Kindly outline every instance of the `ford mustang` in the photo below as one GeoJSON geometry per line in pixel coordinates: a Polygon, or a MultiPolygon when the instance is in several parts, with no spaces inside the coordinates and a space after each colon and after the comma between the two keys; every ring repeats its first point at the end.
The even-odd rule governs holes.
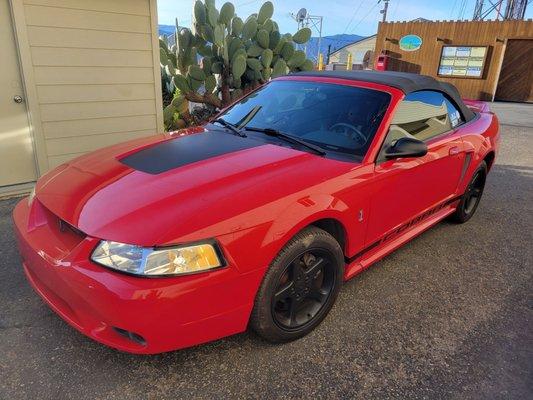
{"type": "Polygon", "coordinates": [[[270,342],[286,342],[304,336],[320,324],[334,304],[342,283],[446,217],[461,224],[469,220],[476,210],[499,146],[499,123],[484,102],[462,100],[454,87],[430,77],[403,73],[362,71],[301,72],[275,79],[232,104],[205,125],[121,143],[82,156],[56,168],[39,179],[32,194],[19,202],[13,213],[16,234],[26,278],[48,305],[73,327],[89,337],[114,348],[133,353],[157,353],[195,345],[251,329],[270,342]]]}

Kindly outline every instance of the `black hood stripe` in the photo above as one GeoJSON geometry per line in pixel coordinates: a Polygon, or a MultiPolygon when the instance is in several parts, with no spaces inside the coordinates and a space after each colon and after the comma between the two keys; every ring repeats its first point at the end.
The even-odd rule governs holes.
{"type": "Polygon", "coordinates": [[[133,169],[152,174],[158,174],[193,163],[226,154],[263,145],[264,143],[246,138],[240,137],[226,132],[208,131],[203,133],[195,134],[165,141],[134,153],[121,159],[119,161],[133,169]]]}

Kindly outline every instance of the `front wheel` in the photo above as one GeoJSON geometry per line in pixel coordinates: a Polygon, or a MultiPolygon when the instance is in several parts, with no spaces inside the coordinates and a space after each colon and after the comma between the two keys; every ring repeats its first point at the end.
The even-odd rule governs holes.
{"type": "Polygon", "coordinates": [[[484,189],[487,173],[487,165],[483,160],[474,173],[470,182],[465,191],[455,212],[450,217],[454,222],[461,223],[467,222],[474,214],[479,204],[484,189]]]}
{"type": "Polygon", "coordinates": [[[325,317],[333,305],[343,281],[344,263],[344,258],[342,250],[339,244],[330,234],[316,227],[311,227],[304,230],[296,235],[280,252],[271,264],[264,278],[257,295],[250,321],[251,328],[263,338],[272,342],[286,342],[302,337],[314,329],[325,317]]]}

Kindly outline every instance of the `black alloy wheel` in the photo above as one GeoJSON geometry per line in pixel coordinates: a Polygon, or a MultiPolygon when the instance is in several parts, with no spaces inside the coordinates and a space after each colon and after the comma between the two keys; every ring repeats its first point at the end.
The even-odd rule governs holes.
{"type": "Polygon", "coordinates": [[[312,226],[305,229],[293,237],[278,254],[265,274],[263,281],[258,291],[250,320],[250,327],[263,338],[272,342],[285,342],[297,339],[312,331],[325,317],[332,307],[342,285],[344,270],[344,255],[341,247],[335,238],[325,231],[316,227],[312,226]]]}
{"type": "Polygon", "coordinates": [[[289,330],[297,330],[302,328],[314,318],[326,304],[334,286],[335,276],[335,257],[325,249],[311,249],[296,257],[286,268],[285,272],[281,275],[272,300],[271,308],[274,321],[281,329],[289,330]]]}
{"type": "Polygon", "coordinates": [[[480,201],[484,185],[485,178],[483,172],[478,170],[464,195],[465,197],[465,214],[472,214],[475,209],[480,201]]]}

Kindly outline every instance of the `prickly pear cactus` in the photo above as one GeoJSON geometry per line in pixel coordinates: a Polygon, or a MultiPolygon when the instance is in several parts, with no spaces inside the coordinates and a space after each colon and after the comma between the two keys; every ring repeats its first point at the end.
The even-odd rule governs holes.
{"type": "Polygon", "coordinates": [[[165,37],[160,38],[160,62],[164,96],[173,99],[164,111],[165,125],[170,129],[200,123],[189,111],[189,102],[202,103],[214,111],[228,105],[234,100],[256,88],[270,79],[293,71],[310,70],[314,68],[312,61],[307,59],[303,51],[295,50],[295,43],[300,44],[306,43],[310,39],[311,29],[303,28],[294,34],[280,34],[277,23],[271,19],[274,11],[273,2],[267,1],[261,6],[258,13],[250,15],[244,21],[235,14],[235,6],[231,3],[226,1],[218,11],[213,0],[195,0],[193,8],[192,28],[179,28],[176,20],[175,42],[170,44],[165,37]]]}

